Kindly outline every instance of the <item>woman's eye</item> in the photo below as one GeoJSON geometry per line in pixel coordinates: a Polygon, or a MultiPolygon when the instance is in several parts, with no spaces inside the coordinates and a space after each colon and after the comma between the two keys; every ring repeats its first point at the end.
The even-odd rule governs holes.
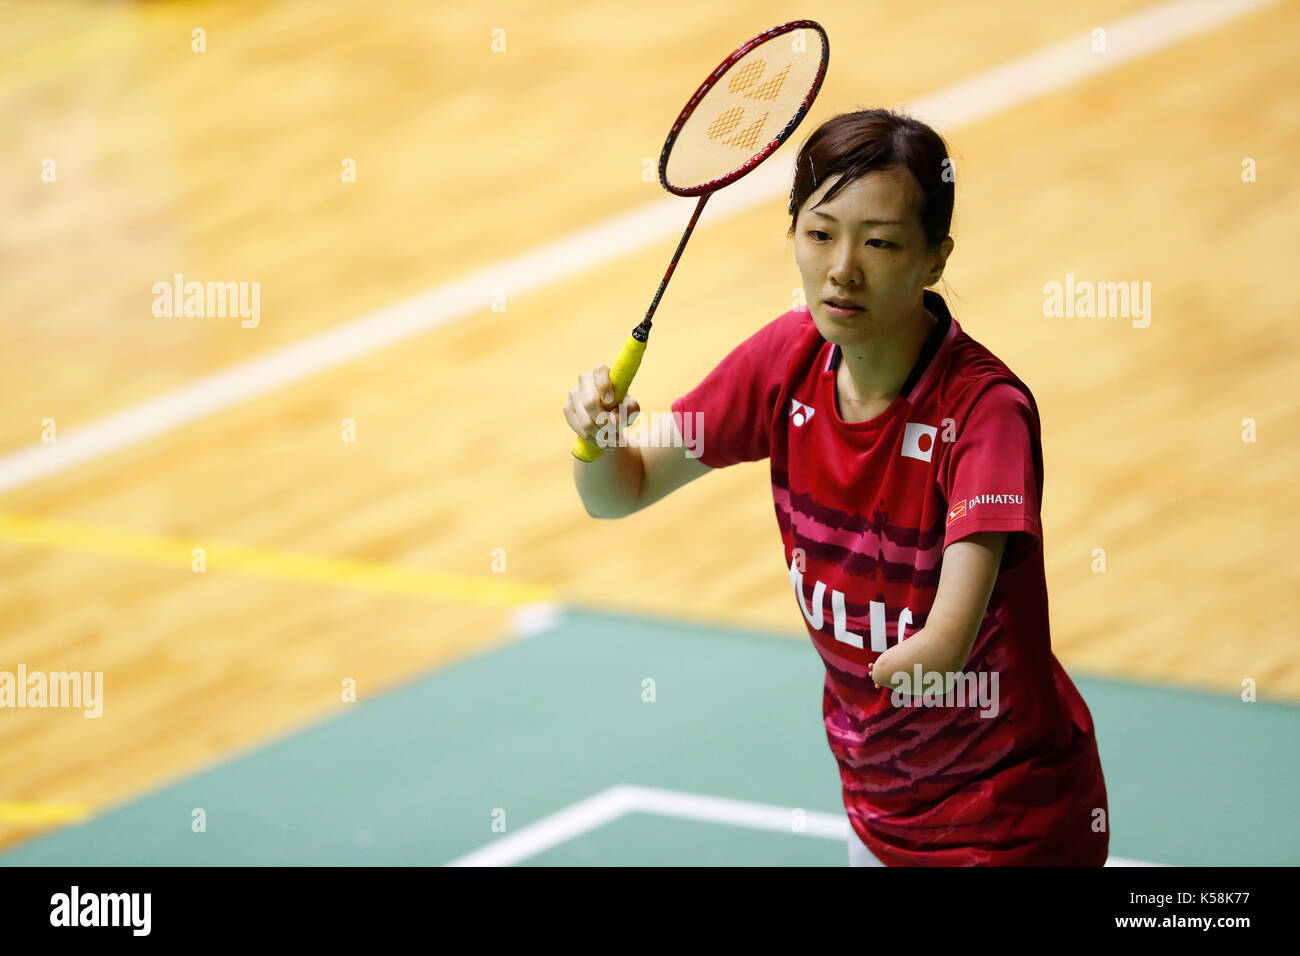
{"type": "MultiPolygon", "coordinates": [[[[816,241],[824,241],[831,238],[828,234],[823,231],[817,230],[810,230],[807,234],[816,241]]],[[[880,239],[872,239],[867,241],[869,245],[873,243],[879,244],[872,247],[875,248],[894,248],[895,244],[886,240],[880,239]]]]}

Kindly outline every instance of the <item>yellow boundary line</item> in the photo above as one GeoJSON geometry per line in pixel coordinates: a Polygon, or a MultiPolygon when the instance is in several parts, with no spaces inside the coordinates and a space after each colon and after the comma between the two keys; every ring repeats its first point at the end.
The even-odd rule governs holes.
{"type": "Polygon", "coordinates": [[[21,824],[42,825],[80,823],[90,817],[93,811],[92,804],[71,802],[28,802],[0,801],[0,824],[21,824]]]}
{"type": "Polygon", "coordinates": [[[11,514],[0,514],[0,541],[146,561],[167,566],[192,568],[196,559],[195,548],[203,551],[205,573],[230,571],[313,584],[343,586],[455,602],[506,608],[556,600],[559,592],[550,587],[489,577],[438,572],[394,565],[241,546],[208,541],[74,525],[11,514]]]}

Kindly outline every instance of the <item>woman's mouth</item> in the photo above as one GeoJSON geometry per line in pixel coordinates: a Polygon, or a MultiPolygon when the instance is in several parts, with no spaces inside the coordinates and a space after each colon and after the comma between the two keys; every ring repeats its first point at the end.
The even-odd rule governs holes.
{"type": "Polygon", "coordinates": [[[834,317],[844,318],[853,316],[859,314],[864,310],[860,307],[846,307],[829,302],[825,302],[825,307],[828,313],[834,317]]]}

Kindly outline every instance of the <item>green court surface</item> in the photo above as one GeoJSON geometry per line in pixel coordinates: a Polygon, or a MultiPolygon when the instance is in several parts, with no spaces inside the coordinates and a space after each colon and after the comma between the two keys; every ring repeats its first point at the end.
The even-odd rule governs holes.
{"type": "MultiPolygon", "coordinates": [[[[568,608],[545,629],[376,696],[340,706],[339,715],[78,824],[19,845],[0,858],[3,865],[442,865],[453,861],[531,865],[847,865],[845,821],[836,770],[821,725],[822,665],[806,637],[758,634],[568,608]],[[206,832],[191,832],[194,809],[206,813],[206,832]],[[643,700],[645,681],[653,681],[654,701],[643,700]]],[[[1295,865],[1300,863],[1300,780],[1293,771],[1300,730],[1300,709],[1073,675],[1095,719],[1111,812],[1111,858],[1177,865],[1295,865]]]]}

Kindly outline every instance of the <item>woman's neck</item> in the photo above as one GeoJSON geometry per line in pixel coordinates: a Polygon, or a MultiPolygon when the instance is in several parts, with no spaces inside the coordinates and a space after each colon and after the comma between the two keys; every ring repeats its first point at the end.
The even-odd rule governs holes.
{"type": "Polygon", "coordinates": [[[918,359],[928,336],[939,320],[925,308],[922,301],[900,335],[868,341],[841,348],[841,359],[837,377],[838,395],[845,402],[856,405],[874,405],[896,396],[908,378],[918,359]]]}

